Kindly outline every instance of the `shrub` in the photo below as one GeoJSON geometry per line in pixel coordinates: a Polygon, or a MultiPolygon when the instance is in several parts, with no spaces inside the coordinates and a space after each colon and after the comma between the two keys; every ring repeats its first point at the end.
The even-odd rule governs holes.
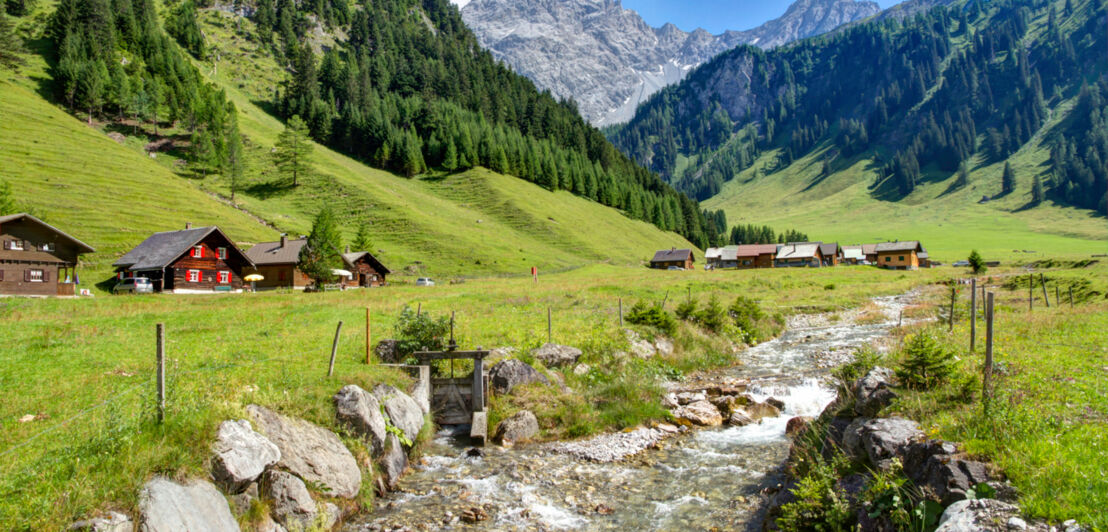
{"type": "Polygon", "coordinates": [[[967,259],[974,274],[983,274],[987,269],[983,259],[977,250],[973,249],[967,259]]]}
{"type": "Polygon", "coordinates": [[[904,357],[896,371],[898,379],[907,387],[913,389],[927,390],[944,383],[949,379],[954,370],[954,354],[942,347],[931,333],[927,331],[922,331],[908,339],[903,350],[904,357]]]}
{"type": "Polygon", "coordinates": [[[761,309],[757,302],[750,298],[739,295],[728,309],[728,312],[737,327],[748,333],[752,333],[756,330],[757,322],[765,317],[764,313],[761,309]]]}
{"type": "Polygon", "coordinates": [[[397,347],[400,358],[404,359],[409,357],[415,352],[425,348],[429,350],[441,350],[445,348],[450,328],[449,318],[444,315],[437,319],[432,318],[428,312],[417,313],[406,305],[401,311],[395,327],[395,332],[398,343],[397,347]]]}
{"type": "Polygon", "coordinates": [[[691,299],[678,305],[675,311],[676,316],[680,319],[687,321],[694,321],[697,310],[697,304],[691,299]]]}
{"type": "Polygon", "coordinates": [[[781,515],[775,523],[784,531],[798,531],[817,530],[838,532],[852,530],[854,520],[847,497],[837,485],[840,467],[846,466],[840,454],[832,464],[819,460],[806,475],[801,478],[792,492],[797,500],[781,506],[781,515]]]}
{"type": "Polygon", "coordinates": [[[713,294],[708,303],[704,308],[696,312],[696,321],[703,327],[715,333],[721,332],[725,328],[727,314],[720,303],[719,298],[713,294]]]}
{"type": "Polygon", "coordinates": [[[653,327],[671,336],[676,332],[676,322],[673,317],[660,305],[648,305],[642,301],[638,301],[631,309],[626,318],[629,323],[653,327]]]}

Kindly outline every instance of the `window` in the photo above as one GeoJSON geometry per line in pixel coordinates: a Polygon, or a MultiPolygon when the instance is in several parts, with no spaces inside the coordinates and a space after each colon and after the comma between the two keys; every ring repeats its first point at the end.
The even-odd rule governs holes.
{"type": "Polygon", "coordinates": [[[56,249],[54,244],[52,243],[44,243],[39,246],[39,250],[46,252],[52,252],[56,249]]]}
{"type": "Polygon", "coordinates": [[[23,242],[19,240],[10,240],[9,243],[8,249],[13,250],[20,251],[24,249],[23,242]]]}
{"type": "Polygon", "coordinates": [[[193,247],[191,257],[196,258],[203,258],[203,245],[198,245],[193,247]]]}
{"type": "Polygon", "coordinates": [[[223,247],[219,247],[218,249],[217,247],[217,254],[219,259],[225,260],[227,257],[227,248],[223,247]]]}
{"type": "Polygon", "coordinates": [[[45,275],[43,270],[39,269],[28,270],[28,280],[31,282],[45,282],[45,275]]]}
{"type": "Polygon", "coordinates": [[[218,282],[221,284],[227,284],[231,282],[231,272],[224,271],[220,271],[218,274],[218,282]]]}
{"type": "Polygon", "coordinates": [[[188,270],[187,278],[188,282],[197,283],[201,281],[201,274],[200,270],[188,270]]]}
{"type": "Polygon", "coordinates": [[[887,262],[891,262],[891,256],[887,256],[885,257],[886,261],[887,262]]]}
{"type": "Polygon", "coordinates": [[[900,261],[904,261],[905,259],[905,257],[903,256],[899,256],[898,259],[900,261]]]}

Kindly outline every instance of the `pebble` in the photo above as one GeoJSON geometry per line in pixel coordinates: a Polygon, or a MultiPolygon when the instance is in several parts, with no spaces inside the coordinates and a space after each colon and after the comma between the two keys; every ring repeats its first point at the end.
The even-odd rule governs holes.
{"type": "Polygon", "coordinates": [[[1026,522],[1022,519],[1018,517],[1012,517],[1008,518],[1007,525],[1008,530],[1026,530],[1027,526],[1026,522]]]}

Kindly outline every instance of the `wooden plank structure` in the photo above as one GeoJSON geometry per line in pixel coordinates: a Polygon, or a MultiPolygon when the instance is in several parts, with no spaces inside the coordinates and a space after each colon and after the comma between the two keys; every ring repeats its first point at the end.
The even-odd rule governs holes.
{"type": "Polygon", "coordinates": [[[471,438],[483,445],[487,439],[487,416],[486,412],[489,382],[484,370],[484,360],[490,352],[481,348],[468,351],[458,351],[453,334],[453,319],[452,317],[450,342],[445,351],[417,351],[414,355],[422,366],[430,366],[434,360],[450,360],[450,377],[432,377],[431,382],[431,409],[436,425],[471,425],[471,438]],[[454,373],[454,361],[460,359],[472,359],[473,371],[471,375],[458,377],[454,373]]]}

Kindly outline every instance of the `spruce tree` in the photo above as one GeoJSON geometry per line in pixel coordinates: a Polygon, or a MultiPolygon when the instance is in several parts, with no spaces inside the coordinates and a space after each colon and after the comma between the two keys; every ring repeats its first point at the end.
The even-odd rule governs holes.
{"type": "Polygon", "coordinates": [[[309,166],[308,159],[312,151],[312,145],[308,138],[308,130],[306,125],[297,114],[289,119],[283,132],[279,135],[273,156],[279,174],[282,178],[290,180],[292,186],[298,186],[298,180],[308,172],[309,166]]]}
{"type": "Polygon", "coordinates": [[[961,189],[968,186],[969,178],[969,174],[968,167],[967,163],[963,161],[959,166],[954,184],[955,188],[961,189]]]}
{"type": "Polygon", "coordinates": [[[355,237],[351,244],[353,251],[370,251],[372,244],[369,234],[368,225],[365,221],[358,222],[355,237]]]}
{"type": "Polygon", "coordinates": [[[967,260],[974,274],[979,274],[984,273],[987,269],[983,259],[976,249],[971,251],[971,252],[967,260]]]}
{"type": "Polygon", "coordinates": [[[245,171],[245,156],[243,146],[242,138],[237,129],[233,128],[229,133],[227,137],[227,155],[225,163],[225,174],[228,179],[230,191],[230,198],[233,203],[235,199],[236,192],[242,188],[245,171]]]}
{"type": "Polygon", "coordinates": [[[458,156],[457,149],[453,140],[454,139],[449,139],[446,144],[445,153],[444,152],[442,167],[449,172],[452,172],[458,168],[458,156]]]}
{"type": "Polygon", "coordinates": [[[1034,178],[1032,189],[1032,202],[1035,206],[1041,204],[1044,199],[1044,192],[1042,182],[1040,177],[1037,174],[1034,178]]]}
{"type": "Polygon", "coordinates": [[[24,63],[19,54],[23,51],[21,39],[16,35],[14,25],[8,18],[5,12],[3,2],[0,2],[0,68],[13,69],[24,63]]]}
{"type": "Polygon", "coordinates": [[[341,268],[343,264],[340,252],[342,241],[338,226],[330,206],[324,206],[318,213],[313,222],[312,230],[299,254],[299,269],[315,282],[317,289],[334,277],[333,270],[341,268]]]}
{"type": "Polygon", "coordinates": [[[1015,176],[1014,172],[1011,168],[1010,163],[1006,161],[1005,164],[1002,175],[1002,194],[1009,194],[1013,192],[1015,187],[1015,176]]]}

